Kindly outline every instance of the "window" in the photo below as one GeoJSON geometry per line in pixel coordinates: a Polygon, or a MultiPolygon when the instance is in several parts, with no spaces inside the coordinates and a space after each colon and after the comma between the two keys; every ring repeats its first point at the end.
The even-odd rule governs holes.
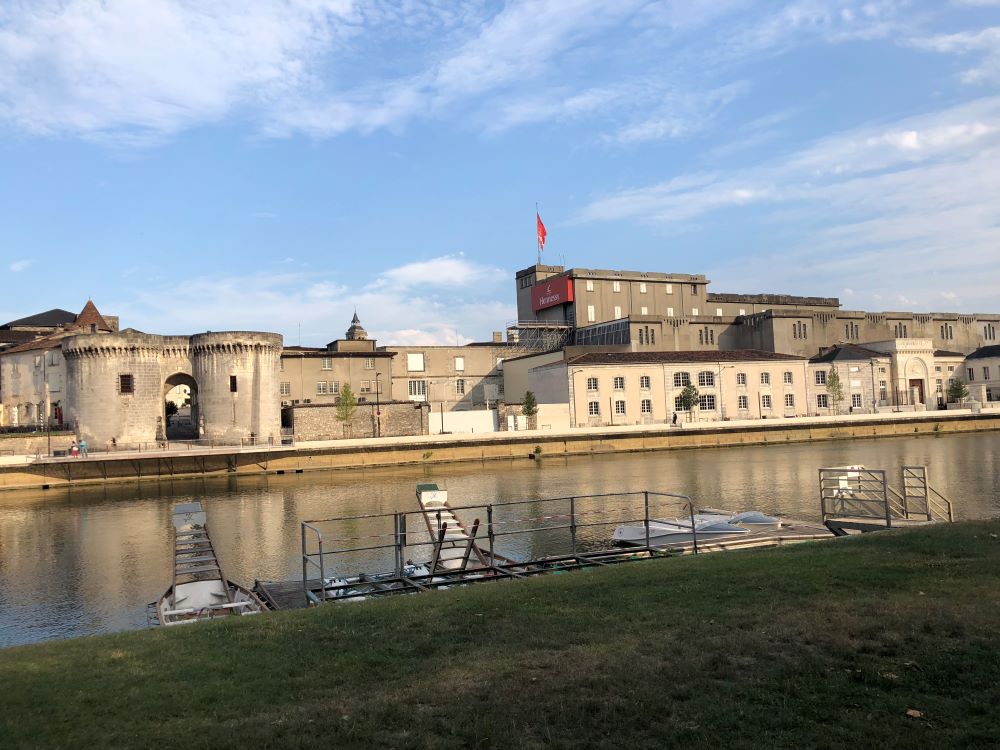
{"type": "Polygon", "coordinates": [[[454,357],[454,369],[458,372],[464,372],[465,368],[465,364],[464,357],[454,357]]]}
{"type": "Polygon", "coordinates": [[[134,394],[134,378],[132,374],[120,374],[118,378],[119,392],[121,394],[134,394]]]}
{"type": "Polygon", "coordinates": [[[793,373],[790,371],[785,371],[783,374],[783,384],[788,385],[793,384],[793,373]]]}
{"type": "Polygon", "coordinates": [[[587,318],[588,322],[596,322],[595,308],[593,305],[587,305],[587,318]]]}
{"type": "Polygon", "coordinates": [[[678,372],[673,375],[674,388],[681,388],[691,384],[690,374],[686,372],[678,372]]]}
{"type": "Polygon", "coordinates": [[[322,358],[322,370],[332,370],[332,358],[322,358]]]}
{"type": "Polygon", "coordinates": [[[862,405],[862,398],[861,394],[855,393],[851,395],[851,406],[854,408],[860,408],[862,405]]]}
{"type": "Polygon", "coordinates": [[[600,416],[600,406],[599,401],[593,400],[588,402],[588,412],[589,416],[600,416]]]}
{"type": "Polygon", "coordinates": [[[338,395],[340,392],[340,381],[330,381],[328,384],[328,389],[330,394],[334,395],[338,395]]]}
{"type": "Polygon", "coordinates": [[[648,315],[648,307],[643,305],[640,309],[641,313],[641,315],[648,315]]]}
{"type": "Polygon", "coordinates": [[[643,294],[647,293],[647,286],[645,282],[640,282],[639,287],[639,292],[643,294]]]}
{"type": "Polygon", "coordinates": [[[989,380],[989,367],[987,366],[983,366],[982,371],[984,380],[989,380]]]}
{"type": "Polygon", "coordinates": [[[766,394],[763,394],[760,396],[761,400],[761,409],[772,409],[772,399],[770,395],[766,394]]]}
{"type": "Polygon", "coordinates": [[[827,383],[827,372],[825,371],[819,370],[815,372],[815,384],[825,386],[827,383]]]}
{"type": "Polygon", "coordinates": [[[598,378],[594,377],[587,377],[587,391],[598,391],[598,378]]]}
{"type": "Polygon", "coordinates": [[[828,408],[828,398],[827,394],[817,394],[817,407],[824,409],[828,408]]]}
{"type": "Polygon", "coordinates": [[[368,380],[361,380],[360,383],[359,393],[372,393],[372,381],[368,380]]]}
{"type": "Polygon", "coordinates": [[[290,396],[290,382],[281,382],[279,385],[279,394],[282,396],[290,396]]]}
{"type": "Polygon", "coordinates": [[[738,402],[738,409],[743,410],[748,410],[748,399],[747,395],[739,395],[737,400],[738,402]]]}
{"type": "Polygon", "coordinates": [[[770,385],[770,374],[767,372],[762,372],[760,375],[760,385],[770,385]]]}
{"type": "Polygon", "coordinates": [[[620,282],[618,281],[613,281],[613,292],[617,292],[616,293],[621,291],[620,282]]]}
{"type": "Polygon", "coordinates": [[[230,392],[235,393],[237,392],[237,375],[229,375],[229,388],[230,392]]]}
{"type": "Polygon", "coordinates": [[[743,386],[747,386],[747,377],[746,373],[742,372],[738,372],[736,375],[736,381],[737,385],[743,386]]]}
{"type": "Polygon", "coordinates": [[[366,357],[364,367],[367,370],[375,370],[375,357],[366,357]]]}
{"type": "Polygon", "coordinates": [[[461,396],[465,395],[466,391],[466,385],[464,379],[457,379],[455,382],[456,395],[461,396]]]}
{"type": "Polygon", "coordinates": [[[625,384],[625,380],[623,376],[615,376],[613,379],[613,386],[615,390],[624,390],[625,384]]]}
{"type": "Polygon", "coordinates": [[[279,361],[279,371],[283,372],[285,369],[285,362],[283,357],[279,361]]]}
{"type": "Polygon", "coordinates": [[[690,291],[691,295],[696,296],[697,296],[698,292],[698,285],[696,284],[691,284],[690,287],[690,291]]]}
{"type": "Polygon", "coordinates": [[[408,394],[411,400],[414,399],[422,399],[426,397],[427,389],[427,384],[425,380],[408,380],[408,394]]]}
{"type": "Polygon", "coordinates": [[[846,324],[845,325],[845,338],[848,340],[857,340],[860,336],[860,331],[859,326],[855,323],[851,322],[846,324]]]}
{"type": "Polygon", "coordinates": [[[619,320],[622,316],[622,308],[619,306],[615,306],[614,309],[614,318],[619,320]]]}
{"type": "Polygon", "coordinates": [[[969,368],[967,369],[968,379],[969,382],[973,382],[974,378],[974,368],[969,368]]]}
{"type": "Polygon", "coordinates": [[[784,394],[784,406],[790,408],[794,408],[795,403],[794,402],[794,394],[784,394]]]}
{"type": "Polygon", "coordinates": [[[688,409],[683,405],[681,397],[677,396],[674,401],[674,410],[680,412],[688,411],[688,409]]]}
{"type": "Polygon", "coordinates": [[[504,396],[505,392],[505,385],[503,381],[502,380],[497,384],[498,390],[498,395],[500,396],[504,396]]]}
{"type": "Polygon", "coordinates": [[[795,322],[792,327],[793,331],[793,339],[803,339],[807,338],[807,328],[805,323],[799,322],[795,322]]]}
{"type": "Polygon", "coordinates": [[[651,399],[642,399],[640,405],[640,410],[642,414],[651,414],[652,409],[651,406],[651,399]]]}
{"type": "Polygon", "coordinates": [[[318,381],[316,384],[316,395],[324,395],[328,393],[328,385],[326,381],[318,381]]]}
{"type": "Polygon", "coordinates": [[[593,280],[587,280],[586,283],[586,291],[590,292],[594,291],[594,284],[593,280]]]}
{"type": "Polygon", "coordinates": [[[665,285],[665,290],[667,294],[672,294],[673,292],[672,288],[672,284],[669,283],[665,285]]]}
{"type": "Polygon", "coordinates": [[[614,402],[615,412],[616,415],[622,415],[626,414],[626,402],[623,400],[617,400],[614,402]]]}
{"type": "Polygon", "coordinates": [[[673,317],[674,315],[674,308],[668,306],[667,311],[667,316],[669,317],[673,317]]]}
{"type": "Polygon", "coordinates": [[[742,316],[746,315],[746,313],[745,309],[741,308],[739,310],[739,315],[742,316]]]}
{"type": "Polygon", "coordinates": [[[991,324],[984,325],[984,339],[989,340],[996,340],[996,330],[995,326],[991,324]]]}
{"type": "Polygon", "coordinates": [[[41,369],[43,361],[43,355],[36,355],[34,358],[34,365],[35,369],[41,369]]]}
{"type": "Polygon", "coordinates": [[[696,306],[695,308],[692,308],[692,315],[694,316],[698,316],[699,314],[699,310],[696,306]]]}
{"type": "Polygon", "coordinates": [[[884,367],[879,367],[879,373],[881,374],[885,374],[886,372],[886,368],[884,367]]]}
{"type": "Polygon", "coordinates": [[[936,365],[935,368],[934,367],[936,373],[938,373],[942,372],[942,368],[940,365],[936,365]]]}
{"type": "Polygon", "coordinates": [[[424,359],[424,355],[421,351],[416,353],[407,353],[407,371],[412,372],[416,371],[419,372],[424,371],[425,367],[424,359]]]}
{"type": "Polygon", "coordinates": [[[711,387],[715,385],[715,380],[714,373],[710,371],[702,371],[698,373],[698,385],[702,387],[711,387]]]}
{"type": "Polygon", "coordinates": [[[651,385],[651,381],[650,376],[644,375],[639,378],[640,388],[646,390],[650,389],[651,385]]]}
{"type": "Polygon", "coordinates": [[[649,338],[649,343],[655,345],[656,342],[655,337],[655,329],[649,329],[647,336],[648,340],[649,338]]]}
{"type": "Polygon", "coordinates": [[[699,396],[699,409],[704,410],[714,411],[716,407],[716,402],[715,395],[709,394],[703,394],[699,396]]]}
{"type": "MultiPolygon", "coordinates": [[[[883,402],[887,401],[887,380],[879,380],[879,400],[883,402]]],[[[939,379],[938,384],[942,383],[939,379]]]]}
{"type": "Polygon", "coordinates": [[[721,308],[716,308],[716,316],[718,317],[722,317],[723,313],[723,309],[721,308]]]}

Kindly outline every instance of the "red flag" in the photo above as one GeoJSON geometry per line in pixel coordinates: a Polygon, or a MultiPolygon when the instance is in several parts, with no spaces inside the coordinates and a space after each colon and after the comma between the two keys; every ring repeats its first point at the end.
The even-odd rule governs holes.
{"type": "Polygon", "coordinates": [[[540,253],[544,249],[547,233],[546,229],[538,213],[536,211],[537,229],[537,239],[540,253]]]}

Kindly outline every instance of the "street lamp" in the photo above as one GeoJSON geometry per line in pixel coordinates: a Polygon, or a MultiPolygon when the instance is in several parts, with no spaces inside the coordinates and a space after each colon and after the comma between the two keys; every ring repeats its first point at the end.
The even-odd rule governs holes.
{"type": "Polygon", "coordinates": [[[376,410],[377,432],[377,437],[381,437],[381,422],[380,418],[381,414],[380,409],[380,379],[381,373],[377,372],[375,377],[376,379],[376,410]]]}
{"type": "Polygon", "coordinates": [[[725,422],[725,407],[722,371],[726,369],[735,369],[737,365],[723,365],[719,364],[718,372],[719,380],[719,397],[720,401],[719,410],[721,420],[725,422]]]}
{"type": "Polygon", "coordinates": [[[575,375],[585,371],[581,369],[570,370],[569,377],[569,387],[570,424],[571,428],[576,426],[575,403],[575,375]]]}

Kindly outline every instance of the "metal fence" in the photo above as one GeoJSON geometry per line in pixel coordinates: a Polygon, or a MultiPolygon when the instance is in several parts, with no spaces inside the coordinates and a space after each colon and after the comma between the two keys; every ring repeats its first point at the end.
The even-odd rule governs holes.
{"type": "Polygon", "coordinates": [[[382,588],[382,592],[425,589],[456,582],[456,577],[519,577],[535,574],[548,565],[559,562],[574,565],[599,564],[602,556],[627,553],[612,544],[612,533],[619,524],[643,524],[646,542],[626,552],[651,551],[649,523],[659,517],[685,518],[690,520],[695,553],[697,549],[694,509],[690,498],[681,494],[641,491],[450,506],[442,509],[455,518],[450,530],[440,511],[406,511],[305,521],[301,525],[301,552],[303,593],[311,603],[337,598],[361,586],[382,588]],[[442,549],[447,544],[465,544],[465,554],[458,569],[442,570],[438,564],[442,549]]]}

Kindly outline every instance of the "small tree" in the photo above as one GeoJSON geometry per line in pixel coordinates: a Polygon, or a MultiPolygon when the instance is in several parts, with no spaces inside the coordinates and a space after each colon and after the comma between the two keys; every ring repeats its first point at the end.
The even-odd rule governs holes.
{"type": "Polygon", "coordinates": [[[681,407],[687,412],[688,417],[688,421],[692,421],[692,411],[695,405],[699,404],[699,391],[693,384],[688,383],[680,393],[679,398],[681,407]]]}
{"type": "Polygon", "coordinates": [[[335,404],[336,408],[336,417],[342,424],[344,436],[347,437],[350,430],[350,423],[354,416],[357,409],[357,400],[349,384],[345,383],[343,386],[335,404]]]}
{"type": "Polygon", "coordinates": [[[178,413],[178,408],[177,404],[173,401],[165,401],[165,414],[168,418],[174,416],[178,413]]]}
{"type": "Polygon", "coordinates": [[[962,404],[965,399],[969,397],[969,391],[964,381],[960,378],[955,378],[950,381],[948,389],[948,398],[949,402],[962,404]]]}
{"type": "Polygon", "coordinates": [[[536,398],[533,392],[529,390],[525,393],[521,410],[523,415],[529,418],[536,415],[538,410],[536,398]]]}
{"type": "Polygon", "coordinates": [[[830,399],[834,407],[834,413],[840,414],[840,404],[843,399],[843,386],[836,369],[831,369],[827,380],[826,389],[830,399]]]}

